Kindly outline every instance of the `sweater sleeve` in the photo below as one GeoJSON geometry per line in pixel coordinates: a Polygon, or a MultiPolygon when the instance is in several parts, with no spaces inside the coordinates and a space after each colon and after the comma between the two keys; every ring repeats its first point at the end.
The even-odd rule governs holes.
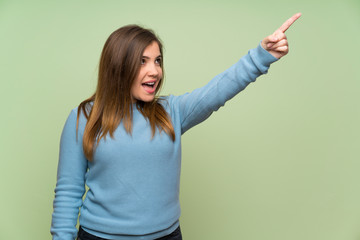
{"type": "Polygon", "coordinates": [[[79,212],[79,208],[82,204],[82,198],[85,192],[85,176],[87,169],[87,160],[83,154],[82,141],[82,136],[79,126],[79,132],[78,139],[76,139],[76,126],[77,114],[76,110],[72,110],[66,122],[61,136],[58,168],[57,177],[57,182],[55,190],[55,198],[53,204],[54,210],[52,216],[52,222],[50,230],[54,240],[60,239],[63,240],[75,240],[77,232],[76,226],[79,212]]]}
{"type": "Polygon", "coordinates": [[[205,120],[215,111],[216,111],[228,101],[241,91],[249,84],[255,81],[258,76],[267,73],[270,64],[278,60],[268,52],[260,45],[256,48],[251,50],[236,63],[228,69],[215,77],[206,85],[191,92],[180,96],[172,96],[172,102],[175,108],[178,109],[181,123],[181,134],[185,133],[187,130],[205,120]]]}

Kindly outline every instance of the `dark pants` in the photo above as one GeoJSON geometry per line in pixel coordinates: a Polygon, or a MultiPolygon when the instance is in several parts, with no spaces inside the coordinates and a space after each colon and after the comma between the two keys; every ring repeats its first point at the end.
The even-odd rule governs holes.
{"type": "MultiPolygon", "coordinates": [[[[80,225],[77,240],[109,240],[107,239],[101,238],[93,235],[83,230],[80,225]]],[[[166,236],[159,238],[155,239],[158,240],[182,240],[182,236],[180,226],[170,234],[166,236]]]]}

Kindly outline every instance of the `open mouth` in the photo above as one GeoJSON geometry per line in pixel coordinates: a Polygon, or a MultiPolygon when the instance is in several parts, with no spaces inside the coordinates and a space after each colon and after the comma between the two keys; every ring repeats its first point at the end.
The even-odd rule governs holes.
{"type": "Polygon", "coordinates": [[[146,82],[148,83],[143,83],[142,85],[150,88],[154,88],[155,84],[155,82],[146,82]]]}
{"type": "Polygon", "coordinates": [[[156,88],[155,89],[156,81],[153,81],[151,82],[142,83],[142,87],[143,86],[145,91],[150,94],[153,94],[155,92],[156,88]]]}

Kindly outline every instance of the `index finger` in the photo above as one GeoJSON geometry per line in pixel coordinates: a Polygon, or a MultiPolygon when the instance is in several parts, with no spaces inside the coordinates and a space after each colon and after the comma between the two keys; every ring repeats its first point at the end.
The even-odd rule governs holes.
{"type": "Polygon", "coordinates": [[[280,30],[281,30],[284,34],[286,30],[301,16],[301,13],[298,13],[294,15],[285,22],[279,29],[280,30]]]}

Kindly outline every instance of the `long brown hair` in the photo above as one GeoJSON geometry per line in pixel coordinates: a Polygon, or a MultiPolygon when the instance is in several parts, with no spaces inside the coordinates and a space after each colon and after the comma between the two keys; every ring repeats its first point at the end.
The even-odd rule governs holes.
{"type": "MultiPolygon", "coordinates": [[[[153,42],[157,42],[160,50],[161,56],[163,56],[162,44],[158,37],[150,30],[141,27],[137,25],[128,25],[118,29],[111,34],[107,40],[103,48],[99,64],[98,83],[95,93],[89,98],[79,104],[77,116],[77,130],[78,132],[79,117],[82,110],[87,120],[83,136],[83,147],[84,153],[88,160],[92,161],[95,149],[101,139],[108,134],[113,138],[113,133],[122,121],[127,134],[132,134],[133,101],[131,95],[131,87],[140,70],[142,56],[145,48],[153,42]]],[[[152,102],[148,102],[136,101],[136,107],[149,122],[152,130],[153,138],[157,129],[165,131],[175,142],[175,136],[174,129],[169,116],[163,107],[159,102],[160,97],[155,97],[152,102]]],[[[163,76],[156,89],[156,93],[158,93],[163,83],[163,76]]],[[[163,71],[163,61],[161,57],[161,67],[163,71]]]]}

